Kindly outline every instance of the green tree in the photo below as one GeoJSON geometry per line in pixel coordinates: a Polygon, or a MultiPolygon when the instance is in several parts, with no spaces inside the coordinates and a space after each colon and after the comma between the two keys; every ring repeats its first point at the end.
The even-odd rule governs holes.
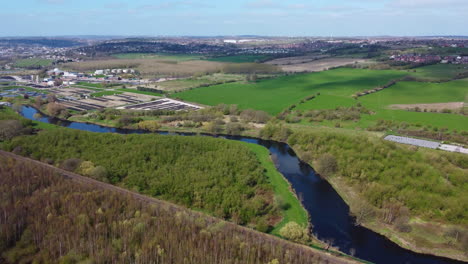
{"type": "Polygon", "coordinates": [[[298,224],[295,222],[288,222],[287,224],[280,229],[280,235],[285,238],[292,241],[296,242],[303,243],[307,242],[309,239],[308,233],[306,228],[302,227],[298,224]]]}

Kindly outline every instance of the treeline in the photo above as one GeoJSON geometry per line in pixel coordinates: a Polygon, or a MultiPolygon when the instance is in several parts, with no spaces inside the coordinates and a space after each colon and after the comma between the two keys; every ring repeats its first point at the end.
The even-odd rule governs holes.
{"type": "Polygon", "coordinates": [[[187,207],[199,209],[221,218],[230,220],[240,224],[255,227],[266,223],[273,225],[279,214],[279,210],[274,201],[272,188],[268,183],[264,170],[255,156],[247,147],[235,142],[212,138],[151,135],[132,135],[102,134],[64,129],[42,131],[34,136],[18,137],[4,144],[7,150],[61,167],[102,181],[120,185],[139,192],[183,205],[187,207]]]}
{"type": "Polygon", "coordinates": [[[49,169],[29,162],[15,160],[0,153],[0,190],[2,197],[0,204],[1,215],[0,220],[0,263],[200,263],[348,263],[343,260],[311,249],[227,223],[162,202],[153,204],[148,204],[135,198],[89,185],[68,180],[49,169]]]}
{"type": "Polygon", "coordinates": [[[233,50],[238,50],[234,45],[230,46],[225,46],[202,44],[192,43],[189,45],[160,41],[133,40],[129,39],[118,42],[115,41],[100,43],[96,45],[83,47],[79,48],[78,51],[85,52],[92,55],[102,53],[108,54],[129,53],[159,53],[182,54],[203,54],[222,53],[233,50]]]}
{"type": "Polygon", "coordinates": [[[165,92],[165,91],[153,88],[150,88],[139,86],[137,88],[138,91],[144,91],[157,93],[162,94],[166,93],[165,92]]]}
{"type": "Polygon", "coordinates": [[[332,121],[357,121],[361,119],[361,115],[365,114],[369,115],[372,112],[359,104],[351,107],[337,107],[334,109],[308,110],[297,110],[290,112],[286,112],[286,115],[278,115],[278,119],[284,120],[289,123],[296,123],[300,122],[305,119],[309,122],[321,122],[325,120],[332,121]]]}
{"type": "Polygon", "coordinates": [[[16,113],[9,108],[5,108],[0,105],[0,142],[9,140],[17,136],[30,134],[34,131],[33,126],[33,122],[16,114],[16,113]]]}
{"type": "Polygon", "coordinates": [[[133,110],[103,109],[91,112],[84,111],[79,114],[86,115],[88,119],[107,120],[117,127],[135,128],[134,129],[140,128],[140,123],[145,121],[146,117],[157,119],[150,121],[163,125],[170,125],[175,122],[177,127],[190,128],[202,128],[204,125],[204,132],[213,133],[224,133],[234,135],[238,135],[243,131],[249,127],[249,122],[261,123],[262,124],[267,123],[272,117],[267,113],[263,111],[250,109],[240,110],[237,105],[231,105],[221,104],[213,107],[209,107],[195,111],[182,111],[160,110],[139,111],[133,110]],[[226,120],[226,115],[230,116],[226,120]]]}
{"type": "Polygon", "coordinates": [[[11,46],[20,45],[31,45],[44,46],[57,48],[60,47],[73,47],[85,44],[78,41],[69,39],[47,38],[12,38],[10,39],[4,39],[0,40],[0,42],[11,45],[11,46]]]}

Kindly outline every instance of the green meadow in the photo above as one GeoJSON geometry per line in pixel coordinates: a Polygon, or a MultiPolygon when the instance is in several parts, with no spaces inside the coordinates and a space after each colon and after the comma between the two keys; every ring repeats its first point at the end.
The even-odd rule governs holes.
{"type": "Polygon", "coordinates": [[[468,65],[442,64],[434,64],[436,65],[431,65],[408,70],[406,72],[412,76],[425,80],[430,81],[444,80],[451,79],[457,76],[457,74],[468,72],[468,65]]]}
{"type": "MultiPolygon", "coordinates": [[[[468,117],[463,115],[425,112],[412,112],[404,110],[393,110],[389,107],[394,104],[425,104],[436,103],[463,102],[468,94],[468,79],[465,79],[442,83],[416,82],[400,82],[393,86],[384,90],[361,97],[357,100],[351,99],[351,94],[345,95],[341,95],[337,92],[332,95],[325,92],[318,96],[314,99],[298,105],[297,110],[305,110],[334,109],[337,107],[350,107],[359,104],[370,110],[374,113],[370,115],[361,115],[361,119],[357,122],[339,122],[345,127],[353,128],[358,127],[366,128],[373,125],[379,120],[388,120],[411,123],[412,124],[431,125],[436,127],[463,130],[468,130],[468,117]]],[[[324,121],[321,125],[328,125],[332,126],[337,122],[324,121]]]]}
{"type": "Polygon", "coordinates": [[[453,114],[422,112],[412,112],[404,110],[392,110],[388,107],[393,104],[419,104],[457,102],[464,102],[468,92],[468,79],[454,81],[442,83],[406,82],[401,82],[391,87],[376,93],[358,98],[363,106],[364,106],[376,112],[372,115],[364,115],[357,125],[367,126],[370,121],[375,121],[380,119],[400,121],[411,123],[429,124],[438,127],[445,127],[451,129],[468,130],[468,116],[453,114]]]}
{"type": "Polygon", "coordinates": [[[101,83],[94,83],[82,82],[78,82],[77,85],[82,86],[94,88],[103,88],[103,84],[101,83]]]}
{"type": "Polygon", "coordinates": [[[159,93],[147,91],[141,91],[134,89],[129,89],[119,88],[114,90],[120,92],[124,93],[124,92],[140,94],[146,95],[157,96],[163,96],[159,93]]]}
{"type": "Polygon", "coordinates": [[[341,68],[329,71],[315,73],[286,76],[273,79],[261,80],[255,83],[232,83],[200,88],[173,94],[172,97],[180,98],[187,101],[191,101],[209,105],[216,105],[221,103],[230,104],[236,104],[242,109],[253,109],[262,110],[274,115],[279,113],[293,104],[296,104],[306,97],[319,93],[328,95],[332,98],[343,98],[352,100],[351,95],[359,91],[367,90],[387,83],[391,80],[403,77],[407,73],[396,71],[382,71],[341,68]]]}
{"type": "MultiPolygon", "coordinates": [[[[372,111],[372,115],[362,115],[361,120],[355,122],[351,121],[343,122],[344,127],[354,128],[358,127],[365,128],[373,125],[379,120],[390,120],[414,124],[429,125],[442,128],[468,130],[468,117],[462,115],[424,112],[412,112],[404,110],[393,110],[388,107],[393,104],[441,103],[450,102],[463,102],[468,94],[468,79],[440,83],[420,82],[400,82],[393,86],[381,91],[361,97],[357,101],[351,97],[357,92],[371,89],[385,84],[392,80],[406,76],[409,72],[401,71],[380,71],[342,68],[333,70],[316,73],[294,75],[259,81],[255,83],[232,83],[200,88],[171,95],[187,101],[197,102],[208,105],[227,104],[237,104],[242,109],[250,109],[263,110],[275,116],[295,103],[297,110],[335,109],[337,107],[351,107],[359,103],[372,111]],[[301,100],[313,94],[317,97],[304,103],[300,103],[301,100]]],[[[427,74],[434,72],[438,69],[442,77],[444,70],[435,66],[425,70],[427,74]]],[[[323,122],[322,125],[335,125],[336,122],[323,122]]],[[[454,67],[445,70],[446,71],[453,71],[454,67]]]]}
{"type": "Polygon", "coordinates": [[[24,68],[33,67],[39,67],[48,66],[52,64],[52,60],[47,59],[35,58],[31,58],[29,59],[21,59],[16,61],[15,64],[16,67],[24,68]]]}

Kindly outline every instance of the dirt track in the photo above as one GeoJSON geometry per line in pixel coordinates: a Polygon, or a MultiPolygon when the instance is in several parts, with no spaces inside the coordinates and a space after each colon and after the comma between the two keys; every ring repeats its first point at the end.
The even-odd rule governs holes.
{"type": "Polygon", "coordinates": [[[421,109],[434,110],[439,110],[448,109],[453,110],[462,109],[464,106],[464,102],[452,102],[448,103],[442,103],[422,104],[398,104],[390,105],[389,108],[394,109],[401,109],[405,110],[408,109],[412,109],[418,107],[421,109]]]}
{"type": "Polygon", "coordinates": [[[283,58],[266,62],[269,64],[278,65],[283,71],[288,72],[313,72],[326,70],[330,68],[352,64],[356,62],[361,63],[366,62],[366,59],[341,58],[328,58],[320,59],[308,58],[298,59],[293,57],[288,60],[290,58],[283,58]]]}
{"type": "MultiPolygon", "coordinates": [[[[145,203],[152,205],[163,206],[175,209],[188,211],[192,214],[204,217],[208,220],[214,222],[223,221],[223,220],[190,210],[184,207],[180,206],[164,201],[149,197],[127,190],[120,187],[105,183],[64,170],[41,162],[14,154],[6,151],[0,150],[0,155],[8,157],[20,161],[32,163],[55,171],[66,178],[78,183],[85,184],[126,195],[145,203]]],[[[274,240],[281,240],[282,243],[289,243],[295,246],[312,251],[316,254],[327,260],[330,264],[338,264],[361,263],[359,262],[334,256],[329,253],[326,253],[303,245],[292,243],[274,236],[259,232],[249,228],[243,227],[226,221],[226,224],[245,232],[251,232],[258,236],[260,240],[266,241],[267,239],[274,240]]]]}

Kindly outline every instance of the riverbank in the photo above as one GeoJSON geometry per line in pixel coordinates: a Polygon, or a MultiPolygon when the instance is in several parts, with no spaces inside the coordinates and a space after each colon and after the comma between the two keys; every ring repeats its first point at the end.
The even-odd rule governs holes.
{"type": "MultiPolygon", "coordinates": [[[[323,214],[329,215],[330,213],[328,209],[338,212],[339,210],[343,211],[336,216],[343,218],[344,215],[348,219],[348,211],[336,208],[336,206],[327,208],[328,200],[327,199],[333,200],[336,198],[329,197],[329,195],[324,196],[320,195],[316,197],[321,191],[320,189],[315,189],[325,187],[324,192],[333,196],[334,190],[325,186],[320,182],[324,181],[317,179],[313,172],[309,172],[310,166],[303,164],[296,164],[297,160],[294,153],[290,150],[289,146],[277,143],[273,143],[274,141],[261,142],[263,140],[247,139],[242,139],[239,137],[235,137],[225,136],[229,139],[240,140],[245,140],[249,142],[256,142],[269,148],[274,153],[281,156],[279,160],[283,162],[278,169],[289,179],[287,180],[293,184],[295,191],[302,189],[297,193],[305,198],[303,204],[310,207],[306,208],[310,213],[311,207],[309,206],[314,206],[313,213],[309,214],[316,216],[312,220],[316,228],[315,232],[323,232],[319,230],[323,228],[323,223],[315,223],[318,218],[324,218],[325,221],[332,221],[331,226],[325,228],[325,234],[328,228],[339,228],[339,233],[345,231],[346,227],[349,223],[343,222],[344,218],[338,221],[334,220],[335,214],[330,215],[332,218],[323,214]],[[317,185],[318,186],[312,187],[314,190],[309,194],[304,193],[304,189],[301,186],[307,187],[310,180],[310,184],[317,185]],[[293,173],[300,171],[301,176],[293,173]]],[[[365,232],[368,237],[365,241],[369,241],[369,245],[361,248],[361,253],[366,252],[368,253],[364,254],[370,257],[369,253],[374,251],[376,245],[378,249],[377,254],[370,254],[374,257],[368,258],[362,256],[366,259],[373,259],[379,263],[401,263],[412,260],[416,263],[457,263],[459,262],[434,258],[424,256],[412,255],[407,251],[400,249],[396,246],[392,246],[393,243],[383,243],[379,237],[374,237],[371,231],[367,231],[363,228],[358,228],[361,232],[365,232]],[[385,254],[393,251],[392,255],[385,254]],[[385,250],[388,246],[392,250],[385,250]],[[399,261],[391,261],[391,259],[396,259],[399,261]],[[401,258],[393,258],[397,256],[401,258]],[[393,254],[397,254],[394,257],[393,254]]],[[[70,127],[87,130],[87,127],[92,127],[89,129],[99,129],[95,132],[112,132],[110,128],[99,128],[94,125],[87,126],[84,124],[73,123],[70,127]]],[[[345,235],[344,239],[354,239],[360,237],[349,237],[345,235]]],[[[29,118],[32,118],[33,113],[29,113],[29,118]]],[[[295,153],[299,153],[299,149],[297,149],[295,153]]],[[[123,131],[120,133],[129,133],[124,131],[123,131]]],[[[320,238],[328,238],[322,236],[320,238]]],[[[349,233],[350,236],[353,233],[349,233]]]]}
{"type": "MultiPolygon", "coordinates": [[[[412,230],[410,233],[403,233],[398,231],[392,226],[377,220],[363,223],[361,225],[371,230],[384,236],[401,247],[418,253],[454,259],[467,262],[468,258],[464,252],[460,250],[456,250],[450,247],[449,239],[443,237],[443,234],[438,234],[440,230],[447,229],[447,226],[443,224],[434,222],[426,222],[416,218],[411,218],[410,223],[412,230]],[[438,247],[433,244],[429,240],[438,241],[443,241],[446,243],[437,243],[438,247]],[[417,244],[420,243],[430,243],[429,245],[423,246],[417,244]]],[[[343,183],[342,179],[339,177],[332,177],[327,179],[328,181],[351,209],[352,210],[354,205],[359,203],[360,197],[353,188],[343,183]]]]}
{"type": "MultiPolygon", "coordinates": [[[[456,227],[460,228],[460,226],[451,226],[436,222],[427,222],[413,216],[408,223],[411,227],[411,232],[404,233],[399,231],[393,226],[385,223],[378,218],[380,217],[375,217],[370,221],[364,221],[361,225],[385,237],[401,247],[418,253],[448,258],[468,262],[468,257],[465,251],[453,247],[453,239],[446,237],[444,230],[448,230],[452,227],[456,227]]],[[[330,183],[346,204],[350,207],[350,211],[355,211],[365,198],[360,195],[358,191],[354,189],[351,185],[347,184],[345,179],[338,175],[325,178],[330,183]]],[[[306,160],[310,157],[304,157],[304,152],[297,146],[291,146],[302,160],[306,160]]],[[[316,167],[314,161],[307,162],[313,167],[316,167]]],[[[373,208],[377,214],[381,213],[378,208],[373,208]]],[[[427,152],[432,150],[421,150],[427,152]]],[[[401,147],[407,148],[406,145],[401,147]]]]}
{"type": "MultiPolygon", "coordinates": [[[[272,188],[274,192],[274,202],[279,205],[281,217],[282,218],[270,223],[275,223],[269,233],[279,236],[279,232],[282,227],[289,222],[295,222],[305,228],[309,229],[309,216],[288,182],[281,173],[278,172],[268,150],[262,146],[241,141],[239,143],[245,146],[256,156],[258,161],[264,170],[264,174],[272,188]]],[[[60,127],[53,124],[37,121],[32,121],[35,128],[48,130],[58,128],[60,127]]],[[[166,131],[169,133],[201,133],[195,129],[186,129],[182,128],[176,130],[166,131]]],[[[85,122],[89,124],[103,125],[111,128],[113,124],[109,122],[85,122]]],[[[33,116],[39,120],[41,118],[47,116],[47,113],[41,112],[41,114],[36,114],[33,116]]],[[[17,115],[12,109],[9,108],[2,111],[8,112],[9,115],[17,115]]],[[[322,245],[322,243],[316,239],[312,237],[313,245],[322,245]]],[[[75,120],[64,120],[59,122],[66,122],[75,121],[75,120]]],[[[78,122],[83,120],[76,120],[78,122]]],[[[41,111],[36,109],[36,111],[41,111]]]]}
{"type": "Polygon", "coordinates": [[[282,210],[282,219],[274,228],[271,233],[279,236],[279,232],[282,227],[289,222],[295,222],[301,226],[310,229],[309,220],[309,215],[300,202],[297,196],[289,183],[282,174],[277,171],[270,154],[266,148],[259,145],[242,142],[254,152],[257,158],[265,170],[265,174],[268,178],[270,183],[273,187],[277,202],[279,203],[282,210]]]}

